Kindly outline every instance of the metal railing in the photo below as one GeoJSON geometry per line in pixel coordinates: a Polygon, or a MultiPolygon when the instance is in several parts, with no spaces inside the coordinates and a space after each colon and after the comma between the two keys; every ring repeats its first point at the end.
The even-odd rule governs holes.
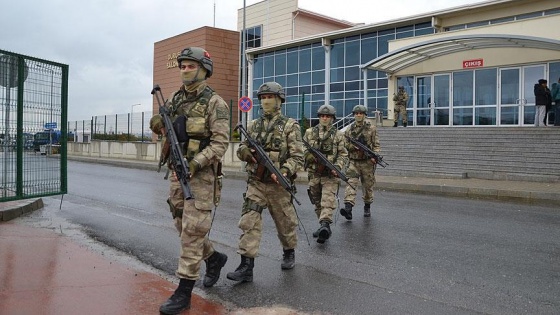
{"type": "Polygon", "coordinates": [[[74,141],[79,142],[89,142],[93,140],[137,141],[146,142],[152,141],[152,132],[149,128],[149,122],[153,114],[151,110],[144,112],[134,112],[123,114],[93,116],[90,120],[68,121],[68,130],[75,135],[74,141]]]}

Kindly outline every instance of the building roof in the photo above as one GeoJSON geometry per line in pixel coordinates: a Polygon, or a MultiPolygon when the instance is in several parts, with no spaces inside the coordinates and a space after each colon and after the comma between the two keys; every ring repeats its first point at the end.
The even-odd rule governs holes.
{"type": "Polygon", "coordinates": [[[464,35],[430,39],[425,41],[400,48],[378,57],[362,66],[364,68],[392,73],[396,72],[426,60],[461,51],[490,48],[533,48],[560,51],[560,41],[546,38],[505,34],[494,34],[490,35],[480,34],[475,35],[464,35]]]}

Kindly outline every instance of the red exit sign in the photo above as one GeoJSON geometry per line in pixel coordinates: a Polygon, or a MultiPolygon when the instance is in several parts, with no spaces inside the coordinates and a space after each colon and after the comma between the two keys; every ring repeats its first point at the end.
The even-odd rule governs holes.
{"type": "Polygon", "coordinates": [[[464,60],[463,63],[463,68],[472,68],[483,67],[483,59],[474,59],[472,60],[464,60]]]}

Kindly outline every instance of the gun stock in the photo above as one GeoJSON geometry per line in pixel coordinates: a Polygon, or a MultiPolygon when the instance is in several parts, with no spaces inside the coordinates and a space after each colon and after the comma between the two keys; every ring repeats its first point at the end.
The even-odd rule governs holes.
{"type": "Polygon", "coordinates": [[[377,161],[375,162],[382,167],[385,167],[389,164],[383,161],[383,156],[382,156],[368,148],[367,146],[356,139],[348,136],[345,136],[348,141],[349,141],[369,158],[373,158],[377,161]]]}
{"type": "MultiPolygon", "coordinates": [[[[303,143],[310,153],[314,155],[317,160],[319,165],[318,164],[318,169],[326,167],[329,171],[334,171],[340,179],[347,183],[348,185],[354,189],[356,188],[350,184],[348,179],[344,173],[338,169],[335,165],[331,163],[325,155],[317,149],[312,147],[307,141],[303,140],[303,143]]],[[[321,172],[321,170],[318,171],[321,172]]]]}
{"type": "Polygon", "coordinates": [[[256,154],[256,159],[262,171],[262,166],[267,169],[270,173],[275,175],[279,184],[287,191],[289,192],[293,199],[298,205],[302,205],[297,199],[293,193],[294,189],[293,185],[289,182],[287,178],[275,167],[273,162],[260,145],[254,139],[250,137],[247,131],[240,121],[234,130],[239,129],[245,138],[248,143],[250,148],[254,149],[256,154]]]}
{"type": "Polygon", "coordinates": [[[169,109],[164,106],[165,102],[159,85],[155,85],[151,93],[151,94],[155,96],[159,106],[159,113],[163,120],[166,133],[166,139],[169,143],[169,151],[170,165],[174,171],[181,186],[185,199],[188,200],[193,198],[189,183],[190,177],[190,172],[188,164],[183,156],[173,124],[170,117],[169,109]]]}

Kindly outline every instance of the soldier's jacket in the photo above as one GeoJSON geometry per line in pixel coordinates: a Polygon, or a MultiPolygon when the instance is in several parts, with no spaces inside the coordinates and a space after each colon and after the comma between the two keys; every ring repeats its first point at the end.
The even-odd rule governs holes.
{"type": "MultiPolygon", "coordinates": [[[[250,122],[247,128],[248,135],[257,141],[268,154],[270,158],[278,169],[282,171],[287,171],[288,176],[296,175],[303,167],[303,145],[299,125],[294,119],[286,117],[279,113],[270,119],[261,117],[250,122]]],[[[250,177],[255,178],[258,164],[247,163],[246,169],[250,177]]],[[[243,141],[237,151],[237,157],[241,159],[240,152],[249,146],[247,141],[243,141]]],[[[267,174],[264,179],[266,180],[270,174],[267,174]]],[[[259,181],[263,178],[257,178],[259,181]]]]}
{"type": "MultiPolygon", "coordinates": [[[[209,87],[206,82],[202,82],[194,92],[188,93],[183,86],[177,91],[171,94],[170,98],[166,102],[165,106],[171,109],[171,119],[175,121],[182,116],[186,116],[187,120],[184,128],[189,139],[188,143],[185,143],[183,152],[188,160],[193,158],[200,164],[201,168],[205,167],[221,160],[228,147],[229,139],[229,107],[226,102],[209,87]]],[[[157,134],[161,134],[161,128],[163,128],[163,119],[159,114],[152,117],[150,121],[150,129],[157,134]]],[[[176,130],[177,134],[184,130],[176,130]]]]}
{"type": "MultiPolygon", "coordinates": [[[[357,122],[352,123],[344,132],[345,136],[353,138],[359,141],[364,144],[374,152],[380,152],[380,144],[378,135],[376,127],[368,121],[365,121],[361,124],[359,126],[357,122]]],[[[348,141],[345,141],[345,146],[348,151],[348,155],[350,159],[356,159],[360,160],[368,158],[363,153],[348,141]]]]}
{"type": "MultiPolygon", "coordinates": [[[[317,149],[323,153],[331,163],[343,171],[348,161],[348,153],[345,145],[344,134],[332,125],[325,130],[319,125],[307,129],[304,136],[304,140],[308,142],[312,147],[317,149]]],[[[318,167],[317,163],[312,163],[306,166],[309,172],[316,172],[318,167]]],[[[307,150],[305,152],[306,159],[311,153],[307,150]]]]}
{"type": "Polygon", "coordinates": [[[399,92],[395,95],[393,97],[393,101],[394,101],[396,105],[402,105],[406,106],[407,103],[409,98],[408,93],[405,91],[401,92],[399,92]]]}

